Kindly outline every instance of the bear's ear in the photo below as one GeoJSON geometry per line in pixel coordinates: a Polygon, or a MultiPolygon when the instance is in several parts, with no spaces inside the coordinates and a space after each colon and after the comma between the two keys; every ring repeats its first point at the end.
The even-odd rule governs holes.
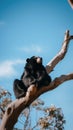
{"type": "Polygon", "coordinates": [[[30,59],[28,58],[27,57],[26,62],[29,63],[30,59]]]}

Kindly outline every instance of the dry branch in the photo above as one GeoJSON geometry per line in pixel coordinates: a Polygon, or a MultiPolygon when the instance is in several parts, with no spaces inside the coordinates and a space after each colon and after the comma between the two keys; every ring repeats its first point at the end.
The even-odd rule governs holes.
{"type": "MultiPolygon", "coordinates": [[[[12,130],[14,126],[17,121],[19,116],[23,109],[24,109],[28,106],[37,98],[42,94],[46,92],[54,89],[64,82],[68,80],[72,80],[73,78],[73,73],[66,75],[61,75],[61,76],[56,78],[51,82],[49,86],[45,86],[42,88],[38,90],[37,91],[37,87],[33,85],[32,85],[29,87],[25,97],[18,99],[17,99],[10,104],[7,109],[3,117],[2,122],[0,128],[0,130],[12,130]]],[[[50,73],[53,69],[64,57],[67,51],[69,42],[72,38],[73,40],[73,36],[69,36],[69,31],[66,31],[63,44],[62,43],[62,47],[59,53],[49,62],[46,66],[47,73],[50,73]]]]}
{"type": "Polygon", "coordinates": [[[69,3],[73,10],[73,0],[68,0],[69,3]]]}
{"type": "Polygon", "coordinates": [[[66,31],[63,44],[62,43],[62,47],[58,54],[46,65],[46,69],[47,73],[50,73],[53,69],[64,57],[67,51],[69,42],[72,38],[73,40],[73,36],[69,36],[69,31],[70,30],[66,31]]]}

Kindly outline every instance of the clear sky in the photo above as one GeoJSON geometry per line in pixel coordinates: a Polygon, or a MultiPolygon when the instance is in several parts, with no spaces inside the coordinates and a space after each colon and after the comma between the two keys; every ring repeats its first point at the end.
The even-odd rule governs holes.
{"type": "MultiPolygon", "coordinates": [[[[23,71],[25,63],[25,59],[32,56],[32,55],[41,56],[43,57],[43,64],[45,65],[57,54],[61,47],[63,40],[65,32],[68,28],[70,30],[70,34],[73,34],[73,11],[67,1],[68,0],[0,0],[0,86],[10,91],[12,94],[13,99],[14,99],[13,90],[13,80],[16,78],[20,78],[21,75],[23,71]]],[[[57,107],[62,107],[66,120],[66,125],[65,130],[72,130],[73,128],[73,81],[68,81],[59,86],[58,88],[50,92],[48,92],[41,96],[44,100],[46,105],[49,106],[54,103],[57,107]]],[[[71,41],[69,47],[68,51],[63,61],[62,61],[55,67],[53,72],[50,74],[53,80],[56,77],[60,76],[62,74],[66,74],[70,72],[73,72],[73,41],[71,41]]]]}

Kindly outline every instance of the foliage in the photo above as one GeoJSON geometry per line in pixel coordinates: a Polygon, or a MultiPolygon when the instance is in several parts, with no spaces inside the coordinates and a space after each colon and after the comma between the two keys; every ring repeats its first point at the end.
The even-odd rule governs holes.
{"type": "MultiPolygon", "coordinates": [[[[52,105],[49,107],[44,108],[44,101],[42,101],[42,100],[38,98],[38,99],[33,102],[30,107],[26,108],[21,114],[18,121],[24,126],[24,130],[32,130],[36,129],[41,130],[39,129],[44,130],[64,130],[64,126],[65,122],[63,113],[61,108],[58,108],[53,105],[52,105]],[[31,122],[32,118],[31,117],[33,113],[34,110],[36,114],[35,115],[35,116],[39,115],[39,118],[35,117],[37,118],[35,125],[33,124],[32,126],[32,120],[31,122]],[[42,114],[40,114],[40,110],[42,114]],[[41,118],[41,115],[43,116],[41,118]]],[[[11,99],[11,94],[7,91],[0,87],[0,118],[1,120],[6,109],[8,104],[13,101],[11,99]]],[[[13,130],[19,130],[18,128],[14,128],[13,130]]]]}
{"type": "Polygon", "coordinates": [[[9,103],[12,102],[11,97],[11,93],[5,90],[1,87],[0,88],[0,120],[1,120],[6,109],[9,103]]]}
{"type": "Polygon", "coordinates": [[[43,128],[41,129],[45,128],[45,130],[48,128],[50,130],[64,130],[64,124],[65,122],[63,113],[61,108],[56,108],[55,106],[51,106],[48,108],[44,109],[45,115],[43,118],[40,118],[38,124],[39,122],[39,125],[43,128]]]}
{"type": "MultiPolygon", "coordinates": [[[[44,108],[44,102],[40,99],[35,100],[31,105],[30,108],[25,109],[22,114],[22,116],[24,115],[26,119],[25,120],[24,126],[24,130],[36,130],[34,129],[38,130],[36,129],[41,130],[39,129],[44,130],[64,130],[64,125],[66,122],[64,118],[64,115],[61,108],[58,108],[53,105],[52,105],[49,107],[44,108]],[[32,116],[31,113],[33,114],[34,108],[35,110],[36,116],[41,115],[40,116],[38,119],[38,121],[37,119],[35,126],[34,124],[32,128],[32,126],[31,122],[32,123],[31,119],[32,121],[31,116],[32,116]],[[42,114],[40,115],[40,110],[42,114]]],[[[24,123],[24,120],[23,121],[24,123]]]]}

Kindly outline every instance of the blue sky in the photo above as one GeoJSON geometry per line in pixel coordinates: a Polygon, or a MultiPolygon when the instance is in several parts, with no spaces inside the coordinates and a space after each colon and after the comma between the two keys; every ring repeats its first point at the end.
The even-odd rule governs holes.
{"type": "MultiPolygon", "coordinates": [[[[10,91],[12,94],[13,99],[14,99],[13,90],[13,80],[16,78],[20,78],[21,75],[23,71],[25,63],[25,59],[32,56],[32,55],[41,56],[43,57],[43,64],[45,65],[57,54],[61,47],[63,40],[65,32],[68,28],[70,30],[70,34],[73,34],[73,11],[67,1],[68,0],[54,0],[56,1],[50,0],[0,0],[0,86],[10,91]]],[[[66,125],[65,129],[68,130],[72,130],[73,128],[73,81],[69,81],[65,83],[64,83],[54,90],[46,93],[41,96],[44,100],[46,105],[49,106],[54,103],[57,107],[62,107],[66,120],[66,125]]],[[[53,72],[50,74],[52,78],[52,79],[66,73],[73,72],[73,47],[72,42],[71,40],[68,51],[63,61],[62,61],[55,67],[53,72]]]]}

